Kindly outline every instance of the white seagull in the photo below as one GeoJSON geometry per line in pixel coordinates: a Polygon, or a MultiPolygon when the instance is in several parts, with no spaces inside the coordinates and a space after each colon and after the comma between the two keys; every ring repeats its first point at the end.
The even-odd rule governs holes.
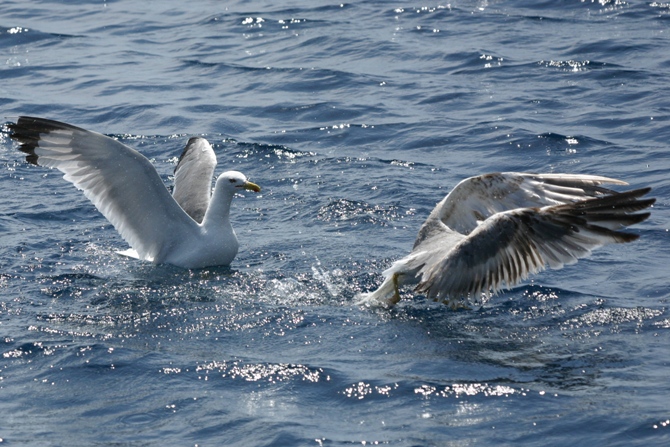
{"type": "Polygon", "coordinates": [[[651,206],[656,200],[652,198],[640,199],[652,189],[644,188],[621,193],[599,186],[605,184],[627,185],[622,181],[601,176],[558,174],[537,174],[508,172],[482,175],[463,180],[435,207],[420,229],[410,254],[394,263],[383,273],[385,280],[375,292],[360,295],[358,303],[370,306],[392,307],[400,301],[399,286],[416,283],[415,291],[454,308],[467,308],[469,304],[478,304],[503,287],[510,288],[534,273],[544,270],[546,265],[556,269],[590,255],[592,249],[611,243],[631,242],[638,239],[638,235],[620,231],[624,227],[641,222],[649,217],[649,213],[635,213],[651,206]]]}
{"type": "Polygon", "coordinates": [[[150,160],[135,150],[110,137],[67,124],[47,119],[21,116],[9,127],[12,131],[11,137],[21,143],[19,149],[27,154],[26,159],[29,163],[58,169],[64,173],[64,179],[72,183],[83,192],[116,229],[132,249],[119,253],[158,264],[164,263],[186,268],[199,268],[230,265],[238,251],[239,244],[229,218],[230,205],[235,193],[241,190],[260,191],[260,187],[248,181],[244,174],[234,171],[224,172],[218,177],[212,194],[211,183],[217,159],[210,144],[203,138],[191,138],[181,156],[175,171],[175,183],[172,197],[150,160]]]}

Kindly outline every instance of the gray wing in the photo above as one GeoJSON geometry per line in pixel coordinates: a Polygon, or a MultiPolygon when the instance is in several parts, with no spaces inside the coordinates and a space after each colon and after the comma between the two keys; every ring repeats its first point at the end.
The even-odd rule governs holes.
{"type": "Polygon", "coordinates": [[[213,148],[206,139],[199,137],[192,137],[188,142],[180,157],[174,173],[174,187],[172,196],[187,214],[193,218],[196,222],[201,223],[203,219],[210,202],[212,187],[212,180],[217,161],[213,148]]]}
{"type": "Polygon", "coordinates": [[[528,275],[543,270],[547,264],[552,268],[560,268],[590,254],[591,250],[609,243],[629,242],[638,239],[637,235],[621,231],[622,228],[648,219],[649,213],[633,214],[652,205],[656,199],[639,199],[651,190],[645,188],[569,204],[535,208],[517,209],[496,214],[483,222],[463,240],[426,265],[422,271],[417,291],[426,293],[429,298],[439,301],[450,301],[469,296],[471,300],[478,301],[481,293],[490,294],[505,286],[510,287],[525,279],[528,275]]]}
{"type": "MultiPolygon", "coordinates": [[[[450,228],[463,234],[468,234],[474,230],[480,222],[497,213],[518,208],[549,206],[570,203],[615,192],[599,185],[606,183],[624,185],[628,183],[618,180],[600,176],[559,174],[537,174],[508,172],[487,174],[469,178],[462,181],[436,206],[426,222],[438,219],[450,228]]],[[[415,246],[426,236],[425,231],[420,231],[415,246]]]]}
{"type": "Polygon", "coordinates": [[[170,195],[162,180],[149,160],[138,152],[109,137],[60,122],[40,118],[19,117],[16,124],[8,125],[13,132],[11,137],[21,143],[20,150],[28,154],[25,159],[32,164],[55,168],[64,173],[64,178],[82,190],[100,212],[104,215],[142,259],[160,262],[163,248],[169,248],[173,234],[186,234],[197,231],[197,225],[180,207],[170,195]]]}

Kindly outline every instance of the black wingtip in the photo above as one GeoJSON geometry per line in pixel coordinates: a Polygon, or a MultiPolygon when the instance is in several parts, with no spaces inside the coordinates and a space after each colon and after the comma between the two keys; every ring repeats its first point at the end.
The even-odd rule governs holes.
{"type": "Polygon", "coordinates": [[[38,165],[38,157],[35,153],[35,148],[37,148],[42,135],[47,134],[56,130],[83,130],[83,129],[61,122],[38,117],[26,116],[19,116],[16,123],[11,123],[7,126],[10,131],[10,138],[21,143],[18,149],[27,154],[26,159],[28,163],[38,165]]]}
{"type": "Polygon", "coordinates": [[[10,123],[8,127],[10,131],[10,138],[21,143],[18,149],[26,154],[26,161],[31,164],[37,165],[38,156],[35,153],[35,148],[38,147],[38,143],[40,138],[40,133],[34,129],[35,120],[29,117],[19,117],[16,123],[10,123]]]}
{"type": "MultiPolygon", "coordinates": [[[[27,155],[25,158],[27,163],[35,165],[39,165],[38,160],[39,157],[33,152],[34,153],[27,155]]],[[[21,149],[23,152],[27,152],[25,150],[21,149]]]]}

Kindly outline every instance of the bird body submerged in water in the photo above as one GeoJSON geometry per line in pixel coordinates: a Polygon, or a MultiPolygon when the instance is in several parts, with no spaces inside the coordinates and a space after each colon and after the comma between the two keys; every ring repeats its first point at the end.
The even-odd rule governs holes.
{"type": "Polygon", "coordinates": [[[592,249],[611,243],[632,242],[640,236],[622,231],[624,227],[641,222],[650,217],[648,212],[636,213],[653,205],[655,198],[641,198],[649,192],[650,187],[620,193],[599,185],[606,184],[627,185],[622,181],[601,176],[558,174],[494,173],[469,178],[462,181],[435,207],[420,229],[411,253],[393,264],[384,274],[385,279],[376,291],[359,296],[359,304],[393,306],[400,301],[399,286],[416,283],[415,291],[456,308],[479,302],[504,287],[511,287],[548,266],[556,269],[589,255],[592,249]]]}
{"type": "Polygon", "coordinates": [[[82,190],[95,206],[112,224],[131,247],[122,254],[157,263],[166,263],[185,268],[199,268],[229,265],[237,255],[239,244],[229,218],[230,205],[234,194],[242,190],[261,191],[257,185],[248,181],[244,175],[235,171],[224,172],[217,179],[212,193],[211,185],[216,159],[211,145],[203,137],[190,139],[180,158],[175,174],[175,186],[172,196],[149,160],[138,152],[110,137],[57,121],[31,117],[19,117],[16,123],[8,125],[12,132],[11,137],[21,143],[20,150],[28,154],[25,159],[32,164],[55,168],[64,173],[64,178],[82,190]]]}

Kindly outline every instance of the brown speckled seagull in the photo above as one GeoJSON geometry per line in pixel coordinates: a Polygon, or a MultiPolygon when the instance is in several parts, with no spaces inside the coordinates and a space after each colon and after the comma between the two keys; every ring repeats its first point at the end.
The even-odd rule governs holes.
{"type": "Polygon", "coordinates": [[[495,173],[468,178],[462,181],[435,207],[420,229],[410,254],[394,263],[384,274],[385,279],[376,291],[358,296],[360,305],[392,307],[400,301],[399,287],[416,283],[415,292],[424,294],[430,299],[458,308],[480,303],[504,287],[511,287],[548,266],[557,269],[589,255],[593,249],[611,243],[632,242],[640,236],[621,230],[626,227],[643,221],[649,217],[649,212],[636,213],[651,206],[656,200],[652,198],[643,198],[652,188],[643,188],[620,193],[600,186],[604,184],[627,185],[622,180],[590,175],[509,173],[495,173]]]}

